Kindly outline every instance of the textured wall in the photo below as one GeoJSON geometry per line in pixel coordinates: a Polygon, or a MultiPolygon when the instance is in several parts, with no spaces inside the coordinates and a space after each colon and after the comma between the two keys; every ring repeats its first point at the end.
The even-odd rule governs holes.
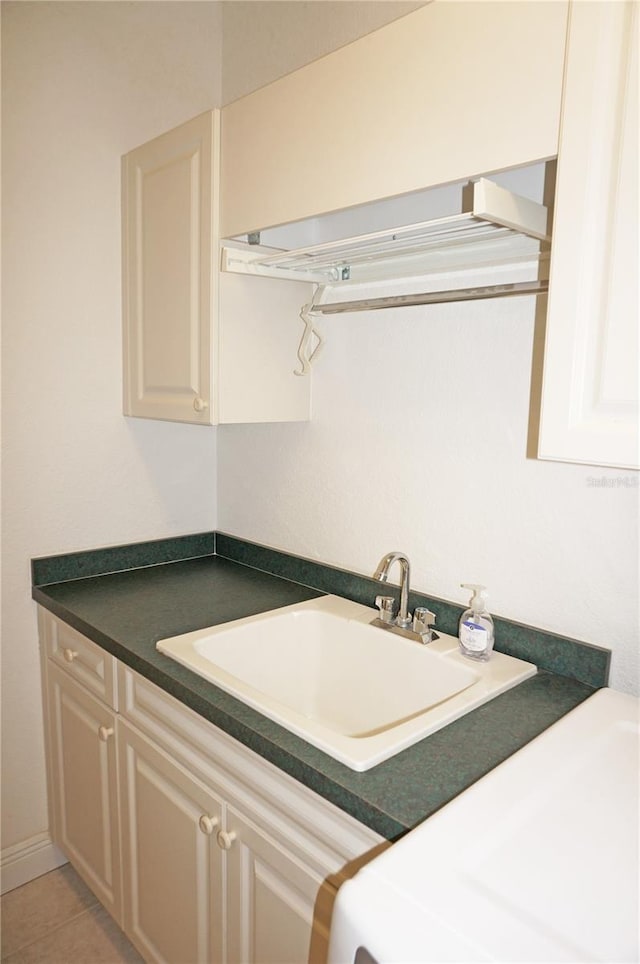
{"type": "Polygon", "coordinates": [[[215,522],[215,429],[123,419],[121,409],[120,208],[120,154],[220,101],[220,9],[208,3],[3,3],[3,512],[2,791],[3,849],[42,831],[47,827],[35,605],[30,600],[30,556],[211,528],[215,522]]]}
{"type": "MultiPolygon", "coordinates": [[[[530,297],[503,300],[328,316],[318,324],[327,339],[313,371],[312,420],[309,424],[218,429],[218,523],[221,530],[370,575],[385,552],[399,549],[410,555],[415,588],[458,603],[467,602],[468,592],[459,588],[461,581],[487,584],[494,613],[613,649],[613,687],[638,693],[638,473],[526,459],[535,303],[530,297]]],[[[506,175],[505,185],[537,199],[542,197],[538,171],[506,175]]],[[[489,273],[477,273],[475,284],[491,283],[489,273]]]]}
{"type": "MultiPolygon", "coordinates": [[[[284,0],[269,2],[250,0],[231,0],[223,3],[223,56],[222,103],[226,104],[286,74],[423,5],[425,1],[385,0],[347,2],[341,0],[284,0]]],[[[356,109],[347,99],[344,105],[336,105],[336,109],[356,109]]],[[[310,136],[312,132],[312,116],[310,112],[310,136]]]]}
{"type": "MultiPolygon", "coordinates": [[[[19,853],[46,832],[47,824],[35,605],[30,600],[29,558],[33,556],[209,529],[215,525],[216,430],[124,419],[121,412],[120,208],[120,155],[200,112],[222,103],[222,6],[214,2],[2,2],[3,214],[3,346],[2,847],[19,853]]],[[[249,91],[421,4],[368,2],[240,4],[226,15],[228,91],[249,91]]]]}

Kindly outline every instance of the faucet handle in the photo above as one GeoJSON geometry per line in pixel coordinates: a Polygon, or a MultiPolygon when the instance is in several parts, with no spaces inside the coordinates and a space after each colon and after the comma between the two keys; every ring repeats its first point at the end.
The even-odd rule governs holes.
{"type": "Polygon", "coordinates": [[[386,623],[393,623],[394,619],[394,608],[395,600],[393,596],[386,596],[378,595],[375,599],[375,605],[379,610],[380,614],[379,618],[386,623]]]}
{"type": "Polygon", "coordinates": [[[431,627],[436,620],[436,615],[425,607],[417,607],[414,612],[413,619],[413,631],[431,637],[431,627]]]}

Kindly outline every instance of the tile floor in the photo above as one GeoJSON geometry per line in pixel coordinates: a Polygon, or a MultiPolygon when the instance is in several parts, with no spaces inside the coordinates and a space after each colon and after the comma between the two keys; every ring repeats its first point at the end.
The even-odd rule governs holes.
{"type": "Polygon", "coordinates": [[[67,864],[57,869],[5,894],[0,900],[1,922],[1,962],[8,964],[123,964],[140,964],[143,960],[131,944],[71,867],[67,864]]]}

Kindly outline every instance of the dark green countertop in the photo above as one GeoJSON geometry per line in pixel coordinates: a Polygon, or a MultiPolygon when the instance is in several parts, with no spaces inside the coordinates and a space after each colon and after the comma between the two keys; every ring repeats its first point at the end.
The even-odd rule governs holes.
{"type": "Polygon", "coordinates": [[[158,639],[266,611],[324,594],[290,580],[211,554],[196,558],[96,575],[32,587],[34,600],[208,720],[387,839],[396,839],[441,807],[592,694],[594,687],[578,680],[544,671],[366,773],[353,771],[154,649],[158,639]]]}

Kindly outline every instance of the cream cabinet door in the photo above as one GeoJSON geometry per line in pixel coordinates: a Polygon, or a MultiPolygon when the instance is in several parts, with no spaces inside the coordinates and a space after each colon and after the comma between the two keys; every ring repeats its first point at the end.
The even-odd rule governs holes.
{"type": "Polygon", "coordinates": [[[625,468],[639,468],[638,388],[639,384],[638,291],[638,3],[587,2],[571,4],[559,150],[538,454],[539,458],[625,468]]]}
{"type": "Polygon", "coordinates": [[[545,159],[557,155],[567,6],[566,2],[451,2],[436,0],[222,108],[221,235],[226,238],[343,209],[545,159]]]}
{"type": "Polygon", "coordinates": [[[323,874],[309,866],[248,816],[229,806],[227,810],[227,829],[220,836],[219,844],[227,850],[227,963],[234,964],[318,964],[326,960],[330,914],[334,893],[333,888],[323,881],[323,874]]]}
{"type": "Polygon", "coordinates": [[[120,924],[121,917],[120,861],[115,723],[115,715],[64,672],[50,662],[47,671],[48,683],[49,735],[51,758],[50,767],[53,801],[54,839],[101,902],[120,924]]]}
{"type": "Polygon", "coordinates": [[[123,159],[123,303],[124,329],[124,414],[160,419],[209,424],[212,420],[212,355],[217,293],[212,287],[218,275],[211,269],[217,253],[217,198],[211,197],[218,184],[219,148],[219,111],[211,111],[199,116],[127,154],[123,159]]]}
{"type": "Polygon", "coordinates": [[[161,750],[123,721],[119,732],[123,856],[124,930],[146,961],[168,964],[214,964],[222,959],[222,852],[216,840],[222,813],[218,798],[161,750]]]}
{"type": "Polygon", "coordinates": [[[220,112],[215,110],[199,116],[132,151],[123,158],[123,283],[124,415],[201,424],[296,421],[306,421],[310,415],[310,377],[296,377],[298,345],[304,331],[299,311],[311,296],[311,285],[220,274],[218,241],[220,112]]]}

